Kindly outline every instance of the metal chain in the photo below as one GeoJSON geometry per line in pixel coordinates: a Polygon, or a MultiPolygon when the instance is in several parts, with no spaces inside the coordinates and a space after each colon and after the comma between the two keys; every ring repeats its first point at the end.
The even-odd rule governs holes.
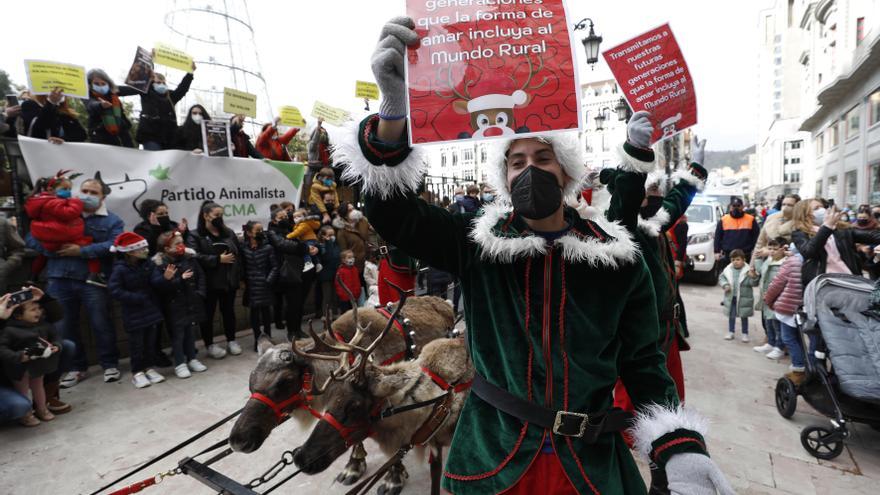
{"type": "Polygon", "coordinates": [[[246,488],[253,489],[269,482],[284,470],[289,465],[293,464],[293,451],[289,450],[282,454],[281,459],[260,476],[250,481],[246,486],[246,488]]]}

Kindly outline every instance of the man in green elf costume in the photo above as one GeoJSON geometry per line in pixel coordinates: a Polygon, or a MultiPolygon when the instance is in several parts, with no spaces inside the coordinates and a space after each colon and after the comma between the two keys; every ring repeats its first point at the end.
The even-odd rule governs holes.
{"type": "MultiPolygon", "coordinates": [[[[600,181],[606,184],[612,197],[605,215],[609,221],[618,221],[628,229],[638,244],[653,281],[660,329],[658,344],[666,356],[666,367],[675,384],[679,400],[684,403],[685,393],[680,350],[688,350],[686,327],[684,323],[684,309],[680,302],[673,252],[666,234],[686,211],[698,191],[703,189],[708,173],[702,166],[705,152],[705,140],[692,139],[693,161],[688,169],[675,171],[668,181],[665,172],[656,169],[650,143],[653,129],[647,112],[636,112],[628,123],[628,139],[620,149],[621,164],[615,169],[604,169],[600,175],[600,181]],[[674,187],[667,187],[670,181],[674,187]]],[[[618,380],[614,393],[614,406],[627,411],[634,411],[634,406],[622,381],[618,380]]],[[[665,473],[653,465],[650,494],[667,494],[665,473]]]]}
{"type": "Polygon", "coordinates": [[[635,494],[647,491],[620,431],[629,425],[628,415],[612,408],[612,388],[620,376],[639,411],[632,431],[638,451],[667,472],[671,491],[683,494],[734,493],[705,450],[706,420],[690,409],[680,408],[674,385],[665,369],[665,358],[657,343],[658,329],[656,304],[651,275],[626,228],[600,217],[588,222],[563,204],[563,197],[577,194],[586,171],[575,132],[501,142],[495,154],[490,181],[500,197],[476,214],[453,214],[420,200],[415,194],[425,169],[422,151],[407,146],[404,67],[406,47],[419,41],[410,18],[396,18],[385,25],[371,63],[383,96],[379,114],[368,117],[336,144],[334,162],[347,163],[345,177],[362,182],[368,219],[384,239],[427,264],[461,277],[469,350],[477,375],[459,421],[444,472],[443,487],[453,494],[600,494],[635,494]]]}

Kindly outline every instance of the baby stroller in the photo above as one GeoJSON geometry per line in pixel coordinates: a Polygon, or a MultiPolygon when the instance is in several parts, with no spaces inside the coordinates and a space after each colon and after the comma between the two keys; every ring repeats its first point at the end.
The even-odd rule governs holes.
{"type": "Polygon", "coordinates": [[[813,351],[806,353],[806,377],[800,387],[784,376],[776,383],[775,399],[778,411],[785,419],[794,415],[799,394],[817,411],[831,419],[830,426],[810,426],[802,429],[801,444],[814,457],[827,460],[835,458],[842,453],[845,439],[849,436],[847,422],[865,423],[876,429],[880,429],[880,314],[868,310],[874,283],[858,275],[826,274],[815,278],[805,289],[803,311],[796,316],[800,338],[806,349],[810,349],[805,337],[813,339],[813,351]]]}

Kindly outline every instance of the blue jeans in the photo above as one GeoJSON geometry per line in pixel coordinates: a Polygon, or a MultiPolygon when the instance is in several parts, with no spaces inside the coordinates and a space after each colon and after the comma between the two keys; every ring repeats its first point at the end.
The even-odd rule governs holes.
{"type": "Polygon", "coordinates": [[[160,143],[158,142],[152,141],[149,141],[141,143],[143,147],[144,150],[152,151],[156,151],[161,150],[163,149],[160,143]]]}
{"type": "Polygon", "coordinates": [[[81,280],[58,278],[51,278],[48,284],[48,293],[62,305],[65,315],[56,325],[62,336],[75,344],[76,350],[71,371],[85,371],[88,367],[86,352],[82,342],[79,321],[81,307],[85,307],[90,327],[96,338],[99,363],[103,369],[118,368],[119,355],[116,342],[116,332],[110,320],[108,294],[106,289],[88,284],[81,280]]]}
{"type": "MultiPolygon", "coordinates": [[[[736,324],[737,306],[738,298],[733,296],[731,303],[730,311],[729,316],[729,333],[735,333],[736,324]]],[[[748,335],[748,317],[741,317],[742,333],[743,337],[744,336],[748,335]]]]}
{"type": "Polygon", "coordinates": [[[785,323],[780,321],[779,323],[781,328],[781,337],[787,348],[791,358],[791,366],[795,369],[803,370],[805,357],[801,339],[797,328],[790,326],[785,323]]]}
{"type": "Polygon", "coordinates": [[[12,388],[8,388],[4,386],[0,386],[0,423],[17,420],[28,414],[32,409],[32,404],[30,399],[20,394],[12,388]]]}
{"type": "Polygon", "coordinates": [[[773,317],[768,318],[764,318],[764,325],[769,345],[781,349],[784,345],[782,340],[780,326],[780,322],[773,317]]]}

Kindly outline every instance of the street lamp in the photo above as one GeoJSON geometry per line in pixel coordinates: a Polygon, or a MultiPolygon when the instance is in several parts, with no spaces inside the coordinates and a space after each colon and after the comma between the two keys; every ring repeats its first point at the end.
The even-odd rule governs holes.
{"type": "Polygon", "coordinates": [[[604,107],[598,111],[596,118],[595,116],[596,128],[597,131],[603,131],[603,125],[604,121],[608,119],[608,111],[610,111],[609,107],[604,107]]]}
{"type": "Polygon", "coordinates": [[[599,48],[603,38],[595,34],[593,21],[589,18],[584,18],[574,26],[573,31],[587,29],[587,22],[589,22],[589,33],[587,37],[582,39],[582,41],[587,57],[587,63],[594,71],[594,66],[598,60],[599,52],[599,48]]]}
{"type": "Polygon", "coordinates": [[[617,114],[619,121],[627,121],[632,115],[631,111],[625,99],[626,98],[621,97],[618,103],[615,107],[615,111],[617,114]]]}

